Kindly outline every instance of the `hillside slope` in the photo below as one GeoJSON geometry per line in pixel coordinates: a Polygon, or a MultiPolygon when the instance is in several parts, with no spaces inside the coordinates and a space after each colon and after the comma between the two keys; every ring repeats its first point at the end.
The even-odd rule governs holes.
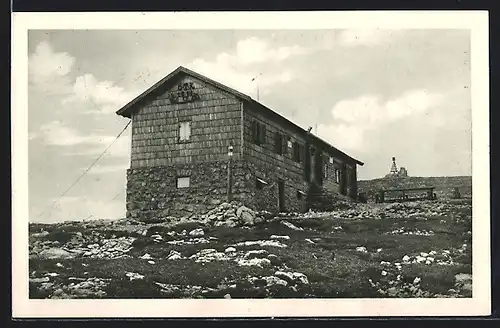
{"type": "Polygon", "coordinates": [[[363,192],[372,200],[377,190],[381,189],[400,188],[432,187],[434,187],[438,198],[450,198],[454,188],[458,188],[462,196],[467,198],[471,197],[472,191],[472,176],[451,176],[449,177],[413,177],[391,178],[382,178],[370,180],[362,180],[358,181],[358,188],[360,193],[363,192]]]}
{"type": "Polygon", "coordinates": [[[29,284],[30,298],[62,299],[67,298],[369,298],[389,297],[414,298],[471,297],[472,279],[472,205],[468,199],[384,204],[354,204],[349,208],[331,212],[278,215],[265,215],[236,204],[223,203],[205,216],[178,223],[159,220],[155,223],[146,223],[133,220],[69,222],[48,225],[30,224],[29,247],[29,284]]]}

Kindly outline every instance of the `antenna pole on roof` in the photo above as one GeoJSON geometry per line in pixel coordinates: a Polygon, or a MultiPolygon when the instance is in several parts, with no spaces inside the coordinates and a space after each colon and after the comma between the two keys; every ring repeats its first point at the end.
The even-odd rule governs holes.
{"type": "MultiPolygon", "coordinates": [[[[257,101],[259,101],[259,85],[258,81],[256,82],[257,86],[257,101]]],[[[262,75],[262,73],[261,73],[253,78],[252,79],[251,81],[253,82],[253,81],[257,80],[258,76],[262,75]]]]}

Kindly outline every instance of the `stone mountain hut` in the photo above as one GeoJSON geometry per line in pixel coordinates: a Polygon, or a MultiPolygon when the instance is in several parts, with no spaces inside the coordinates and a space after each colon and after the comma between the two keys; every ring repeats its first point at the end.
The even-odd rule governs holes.
{"type": "Polygon", "coordinates": [[[253,209],[275,212],[303,211],[323,205],[332,204],[338,198],[357,198],[357,165],[364,164],[353,158],[246,95],[183,67],[179,67],[119,110],[117,114],[132,119],[131,163],[127,173],[127,217],[146,219],[194,214],[204,212],[207,208],[228,200],[240,201],[253,209]]]}

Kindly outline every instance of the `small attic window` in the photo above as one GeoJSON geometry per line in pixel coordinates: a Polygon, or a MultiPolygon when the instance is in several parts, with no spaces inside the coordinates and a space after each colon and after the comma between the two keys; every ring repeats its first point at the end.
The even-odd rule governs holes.
{"type": "Polygon", "coordinates": [[[190,177],[186,176],[188,177],[178,177],[177,180],[177,188],[188,188],[190,185],[190,177]]]}

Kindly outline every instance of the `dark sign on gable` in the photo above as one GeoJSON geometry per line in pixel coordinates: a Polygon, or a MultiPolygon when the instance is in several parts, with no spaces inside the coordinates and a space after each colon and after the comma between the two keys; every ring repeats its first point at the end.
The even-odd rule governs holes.
{"type": "Polygon", "coordinates": [[[195,101],[200,99],[200,97],[196,90],[195,86],[193,82],[185,82],[187,83],[182,83],[177,86],[177,90],[173,90],[169,92],[168,96],[170,101],[174,104],[179,103],[185,103],[195,101]]]}

